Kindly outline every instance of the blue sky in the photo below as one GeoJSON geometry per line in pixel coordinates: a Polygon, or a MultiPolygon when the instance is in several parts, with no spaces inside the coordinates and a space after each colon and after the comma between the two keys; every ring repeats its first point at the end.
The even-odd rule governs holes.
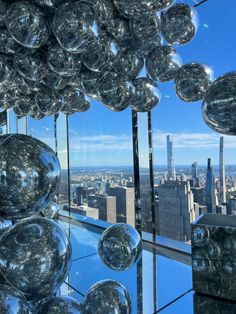
{"type": "MultiPolygon", "coordinates": [[[[158,106],[152,111],[153,123],[154,164],[166,165],[166,134],[173,134],[175,164],[190,164],[195,161],[205,164],[208,157],[212,157],[214,165],[218,163],[219,134],[215,133],[204,124],[201,115],[201,102],[191,103],[185,103],[177,98],[174,91],[173,82],[158,85],[162,96],[158,106]]],[[[69,117],[70,133],[70,157],[72,166],[95,166],[132,165],[132,144],[131,121],[131,112],[129,108],[122,112],[115,113],[93,101],[91,108],[88,112],[73,115],[69,117]]],[[[227,72],[236,70],[236,0],[209,0],[204,4],[198,7],[199,28],[195,37],[189,44],[176,48],[184,63],[196,61],[209,65],[213,68],[215,78],[227,72]]],[[[31,134],[40,137],[53,146],[53,118],[46,118],[39,122],[30,121],[31,134]]],[[[140,131],[140,144],[141,164],[146,165],[147,148],[146,141],[147,137],[145,123],[147,114],[139,114],[142,127],[140,131]]],[[[227,164],[236,164],[236,138],[225,136],[225,160],[227,164]]],[[[64,167],[66,159],[65,140],[65,128],[63,122],[59,125],[61,129],[60,146],[60,152],[62,167],[64,167]]],[[[198,1],[189,0],[183,2],[191,4],[198,1]]]]}

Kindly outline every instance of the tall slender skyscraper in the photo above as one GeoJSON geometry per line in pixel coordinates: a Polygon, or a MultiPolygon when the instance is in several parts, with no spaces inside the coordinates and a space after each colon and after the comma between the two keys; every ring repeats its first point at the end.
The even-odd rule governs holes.
{"type": "Polygon", "coordinates": [[[168,180],[176,180],[176,174],[174,165],[173,150],[173,141],[170,135],[168,135],[167,138],[167,158],[168,174],[167,176],[168,180]]]}
{"type": "Polygon", "coordinates": [[[208,158],[207,172],[206,175],[206,183],[205,194],[206,204],[208,211],[208,213],[216,213],[216,205],[218,205],[218,201],[216,193],[215,184],[215,179],[212,166],[211,165],[211,158],[208,158]]]}
{"type": "Polygon", "coordinates": [[[194,162],[192,165],[192,179],[197,179],[198,177],[198,166],[197,162],[194,162]]]}
{"type": "Polygon", "coordinates": [[[220,185],[219,192],[219,198],[220,204],[225,203],[226,201],[226,190],[225,177],[225,173],[224,156],[224,138],[222,135],[220,138],[220,143],[219,160],[219,181],[220,185]]]}

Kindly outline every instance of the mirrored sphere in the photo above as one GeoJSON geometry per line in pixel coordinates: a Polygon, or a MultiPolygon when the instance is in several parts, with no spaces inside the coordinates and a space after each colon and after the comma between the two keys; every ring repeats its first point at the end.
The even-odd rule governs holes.
{"type": "Polygon", "coordinates": [[[131,106],[131,108],[135,111],[140,112],[144,112],[152,110],[159,102],[160,100],[160,94],[158,89],[157,88],[157,84],[152,80],[148,78],[138,78],[134,80],[134,95],[132,99],[131,106]]]}
{"type": "Polygon", "coordinates": [[[116,314],[114,313],[121,314],[132,314],[132,305],[130,296],[128,291],[123,285],[116,281],[110,280],[104,280],[97,283],[90,288],[85,297],[83,304],[83,309],[86,314],[116,314]]]}
{"type": "Polygon", "coordinates": [[[39,305],[39,306],[36,313],[39,314],[78,314],[82,313],[81,308],[81,304],[75,299],[71,297],[65,296],[59,296],[51,299],[39,305]]]}
{"type": "Polygon", "coordinates": [[[192,40],[196,33],[197,29],[197,21],[196,12],[191,8],[187,5],[182,3],[178,3],[169,8],[168,10],[161,13],[161,30],[164,37],[169,44],[174,45],[182,45],[187,43],[192,40]]]}
{"type": "Polygon", "coordinates": [[[55,14],[53,18],[53,31],[55,36],[62,47],[66,50],[70,52],[79,53],[84,51],[89,43],[95,40],[99,35],[99,29],[95,14],[91,6],[84,2],[79,1],[74,3],[67,3],[56,10],[55,14]]]}
{"type": "Polygon", "coordinates": [[[92,97],[96,99],[99,99],[98,87],[98,83],[101,78],[101,77],[100,73],[93,72],[93,71],[86,70],[81,73],[81,79],[80,79],[82,91],[87,95],[92,97]]]}
{"type": "Polygon", "coordinates": [[[42,54],[41,53],[38,53],[30,55],[22,54],[18,54],[14,56],[14,64],[20,75],[29,80],[37,81],[42,79],[47,73],[48,71],[48,67],[44,58],[42,54]]]}
{"type": "Polygon", "coordinates": [[[116,224],[111,226],[104,231],[102,235],[98,245],[98,249],[99,255],[101,259],[109,268],[122,271],[127,269],[131,267],[139,258],[141,254],[142,250],[142,243],[141,238],[138,232],[130,225],[121,223],[116,224]]]}
{"type": "Polygon", "coordinates": [[[6,54],[13,54],[15,53],[20,49],[18,48],[23,46],[19,46],[19,45],[13,38],[9,33],[7,30],[8,29],[2,28],[4,29],[0,29],[0,52],[6,54]]]}
{"type": "Polygon", "coordinates": [[[81,63],[79,57],[73,54],[67,52],[63,49],[57,44],[50,47],[47,56],[47,62],[49,66],[52,71],[57,73],[62,76],[71,76],[75,75],[80,71],[81,63]]]}
{"type": "Polygon", "coordinates": [[[38,210],[46,205],[48,201],[56,195],[60,182],[60,164],[54,151],[47,145],[35,138],[21,134],[9,134],[0,137],[0,212],[1,216],[10,219],[18,219],[35,214],[38,210]]]}
{"type": "Polygon", "coordinates": [[[0,237],[0,270],[5,279],[25,295],[28,300],[36,300],[52,296],[62,284],[66,277],[71,261],[71,247],[70,242],[64,230],[56,223],[52,220],[40,217],[25,218],[17,223],[0,237]]]}
{"type": "Polygon", "coordinates": [[[130,82],[119,79],[116,74],[112,72],[110,72],[102,78],[98,83],[98,89],[101,102],[106,106],[113,111],[121,111],[125,109],[129,106],[131,99],[133,95],[133,86],[130,82]]]}
{"type": "Polygon", "coordinates": [[[29,114],[32,109],[33,105],[33,101],[31,97],[26,95],[19,95],[19,96],[15,102],[13,109],[17,116],[21,116],[21,117],[26,115],[29,114]]]}
{"type": "Polygon", "coordinates": [[[53,8],[55,8],[61,5],[66,1],[64,0],[32,0],[37,4],[38,4],[42,6],[53,8]]]}
{"type": "Polygon", "coordinates": [[[232,135],[236,135],[236,87],[236,72],[231,72],[225,74],[217,79],[213,83],[206,92],[203,102],[202,108],[202,112],[203,118],[207,125],[215,131],[223,134],[232,135]]]}
{"type": "Polygon", "coordinates": [[[33,48],[37,48],[42,47],[46,43],[49,38],[49,31],[47,21],[45,16],[42,10],[38,7],[33,4],[26,1],[19,1],[11,4],[6,14],[6,26],[8,30],[14,39],[20,44],[26,47],[33,48]]]}
{"type": "Polygon", "coordinates": [[[175,83],[175,90],[178,97],[183,100],[188,102],[197,101],[203,99],[206,91],[212,82],[213,76],[212,70],[207,66],[197,63],[190,63],[182,66],[178,70],[174,81],[175,83]]]}
{"type": "Polygon", "coordinates": [[[61,208],[61,206],[57,203],[53,201],[50,201],[45,208],[43,208],[40,212],[40,214],[44,216],[46,218],[51,219],[56,218],[59,214],[59,212],[61,208]]]}
{"type": "Polygon", "coordinates": [[[114,15],[114,6],[112,1],[110,0],[95,0],[92,7],[95,13],[96,17],[100,24],[106,26],[104,25],[110,24],[111,21],[114,15]]]}
{"type": "Polygon", "coordinates": [[[138,38],[152,38],[157,34],[160,32],[160,22],[158,16],[149,12],[142,14],[142,16],[137,16],[133,17],[130,21],[130,26],[134,35],[138,38]]]}
{"type": "Polygon", "coordinates": [[[140,1],[136,0],[132,0],[128,1],[124,0],[113,0],[114,4],[116,8],[119,12],[121,16],[128,18],[133,17],[137,15],[141,15],[146,8],[143,8],[142,4],[140,1]]]}
{"type": "Polygon", "coordinates": [[[169,7],[175,0],[142,0],[142,3],[148,7],[146,8],[152,9],[150,10],[160,11],[165,9],[169,7]]]}
{"type": "Polygon", "coordinates": [[[124,45],[125,46],[129,45],[132,38],[132,34],[129,26],[129,22],[126,20],[122,19],[118,17],[114,17],[106,26],[106,31],[115,38],[120,45],[124,45]]]}
{"type": "Polygon", "coordinates": [[[3,55],[0,55],[0,88],[3,87],[4,89],[6,88],[9,83],[10,85],[11,75],[12,71],[13,71],[11,63],[9,58],[3,55]]]}
{"type": "Polygon", "coordinates": [[[9,4],[6,0],[0,0],[0,26],[1,28],[5,26],[5,15],[7,11],[9,4]]]}
{"type": "Polygon", "coordinates": [[[0,309],[2,314],[29,314],[30,312],[28,306],[27,301],[23,295],[11,286],[7,285],[0,284],[0,309]]]}
{"type": "MultiPolygon", "coordinates": [[[[82,112],[88,110],[90,106],[90,104],[85,98],[84,94],[80,91],[79,90],[74,88],[68,87],[63,90],[63,94],[65,103],[65,107],[70,109],[70,111],[78,112],[82,112]]],[[[62,111],[64,111],[66,109],[63,107],[62,111]]]]}
{"type": "Polygon", "coordinates": [[[152,79],[157,80],[164,82],[169,81],[175,78],[177,71],[180,66],[181,62],[180,58],[176,53],[175,49],[169,46],[160,46],[158,47],[157,47],[151,52],[147,55],[146,62],[146,68],[149,75],[152,79]]]}
{"type": "Polygon", "coordinates": [[[46,86],[51,89],[55,90],[59,90],[64,89],[69,82],[69,77],[63,77],[61,76],[57,73],[52,71],[48,71],[48,72],[44,78],[43,78],[41,82],[46,86]]]}
{"type": "Polygon", "coordinates": [[[146,58],[146,56],[158,46],[162,45],[162,39],[159,33],[157,33],[154,37],[150,37],[146,36],[142,38],[141,38],[134,36],[132,40],[132,48],[138,52],[146,58]]]}
{"type": "Polygon", "coordinates": [[[63,95],[59,92],[55,90],[50,89],[43,85],[39,88],[41,89],[36,93],[35,98],[35,102],[37,105],[41,113],[47,115],[59,113],[63,106],[64,106],[65,100],[63,95]]]}

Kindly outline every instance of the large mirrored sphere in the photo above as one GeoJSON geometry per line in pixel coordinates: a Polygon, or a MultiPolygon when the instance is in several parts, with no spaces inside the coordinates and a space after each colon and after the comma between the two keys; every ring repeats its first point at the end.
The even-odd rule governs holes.
{"type": "Polygon", "coordinates": [[[0,215],[9,219],[19,219],[34,214],[39,211],[39,209],[47,205],[47,202],[56,195],[60,182],[61,175],[60,172],[60,165],[57,157],[54,151],[47,145],[33,137],[21,134],[9,134],[0,137],[0,215]]]}
{"type": "Polygon", "coordinates": [[[215,131],[223,134],[232,135],[236,135],[236,79],[236,72],[229,72],[215,80],[210,87],[206,92],[203,103],[202,108],[202,112],[203,118],[207,125],[215,131]]]}
{"type": "Polygon", "coordinates": [[[131,107],[134,111],[141,112],[146,112],[151,110],[159,103],[160,99],[160,95],[156,82],[148,78],[138,78],[134,80],[134,95],[131,102],[131,107]]]}
{"type": "Polygon", "coordinates": [[[175,91],[179,98],[185,101],[190,102],[197,101],[203,99],[206,91],[212,82],[213,76],[212,70],[207,66],[197,63],[188,63],[178,69],[175,79],[175,91]]]}
{"type": "Polygon", "coordinates": [[[20,44],[26,47],[33,48],[38,48],[43,46],[47,41],[49,37],[49,31],[47,21],[45,16],[42,10],[38,7],[26,1],[20,1],[15,3],[11,4],[6,14],[6,25],[8,30],[14,39],[20,44]]]}
{"type": "Polygon", "coordinates": [[[132,314],[132,305],[130,296],[128,291],[123,285],[116,281],[110,280],[105,280],[97,283],[91,287],[85,297],[83,304],[83,313],[90,314],[132,314]]]}
{"type": "Polygon", "coordinates": [[[51,219],[56,218],[59,214],[59,212],[61,208],[61,206],[57,203],[53,201],[50,201],[45,208],[43,208],[40,212],[40,214],[46,218],[51,219]]]}
{"type": "Polygon", "coordinates": [[[80,303],[75,299],[71,297],[65,296],[57,296],[41,304],[40,303],[36,312],[38,314],[78,314],[82,313],[81,309],[82,307],[80,303]]]}
{"type": "Polygon", "coordinates": [[[164,82],[169,81],[175,78],[177,71],[180,66],[181,62],[180,58],[176,53],[175,49],[169,46],[159,46],[154,49],[151,53],[149,53],[146,59],[146,68],[149,75],[152,79],[157,80],[164,82]]]}
{"type": "Polygon", "coordinates": [[[18,54],[14,56],[14,64],[18,71],[20,75],[29,80],[37,81],[42,79],[47,73],[48,71],[48,67],[43,55],[44,54],[38,53],[30,55],[22,54],[18,54]]]}
{"type": "Polygon", "coordinates": [[[122,271],[127,269],[131,267],[139,258],[141,254],[142,248],[142,243],[141,238],[138,232],[131,226],[127,224],[119,223],[108,227],[103,233],[99,242],[98,247],[99,255],[101,259],[109,268],[122,271]]]}
{"type": "Polygon", "coordinates": [[[181,3],[174,5],[167,10],[161,13],[161,30],[164,37],[169,44],[176,45],[176,44],[181,45],[185,44],[192,40],[196,33],[197,29],[197,21],[196,12],[191,8],[188,5],[181,3]]]}
{"type": "Polygon", "coordinates": [[[62,47],[69,52],[79,53],[84,51],[89,43],[95,40],[99,35],[99,29],[95,14],[91,6],[84,2],[79,1],[74,3],[67,3],[59,8],[55,13],[53,20],[53,31],[55,36],[62,47]]]}
{"type": "Polygon", "coordinates": [[[23,295],[11,286],[7,285],[0,284],[0,310],[1,314],[28,314],[30,313],[27,301],[23,295]]]}
{"type": "Polygon", "coordinates": [[[71,260],[71,247],[69,239],[62,228],[52,220],[40,217],[22,219],[0,237],[0,270],[5,279],[13,286],[23,293],[28,300],[37,300],[52,296],[62,284],[67,275],[71,260]]]}

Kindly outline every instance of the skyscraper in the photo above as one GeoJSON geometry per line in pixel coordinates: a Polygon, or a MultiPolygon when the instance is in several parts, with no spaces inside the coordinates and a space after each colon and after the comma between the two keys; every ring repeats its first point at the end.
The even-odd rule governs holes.
{"type": "Polygon", "coordinates": [[[225,177],[225,173],[224,156],[224,138],[222,135],[220,138],[220,143],[219,160],[219,181],[220,185],[219,190],[219,200],[220,204],[222,204],[226,202],[226,190],[225,177]]]}
{"type": "Polygon", "coordinates": [[[197,179],[198,177],[198,166],[197,162],[194,162],[192,165],[192,177],[193,179],[197,179]]]}
{"type": "Polygon", "coordinates": [[[174,165],[173,150],[173,141],[170,135],[168,135],[167,138],[167,158],[168,174],[167,176],[168,180],[176,180],[176,174],[174,165]]]}
{"type": "Polygon", "coordinates": [[[104,195],[100,195],[96,194],[98,195],[89,195],[88,198],[88,207],[95,208],[99,209],[98,214],[99,215],[99,219],[102,220],[113,223],[116,223],[116,197],[104,195]]]}
{"type": "Polygon", "coordinates": [[[211,165],[211,158],[208,158],[208,163],[207,167],[206,180],[205,195],[206,205],[208,209],[208,213],[216,213],[216,205],[218,205],[218,201],[216,193],[215,184],[215,179],[213,169],[211,165]]]}

